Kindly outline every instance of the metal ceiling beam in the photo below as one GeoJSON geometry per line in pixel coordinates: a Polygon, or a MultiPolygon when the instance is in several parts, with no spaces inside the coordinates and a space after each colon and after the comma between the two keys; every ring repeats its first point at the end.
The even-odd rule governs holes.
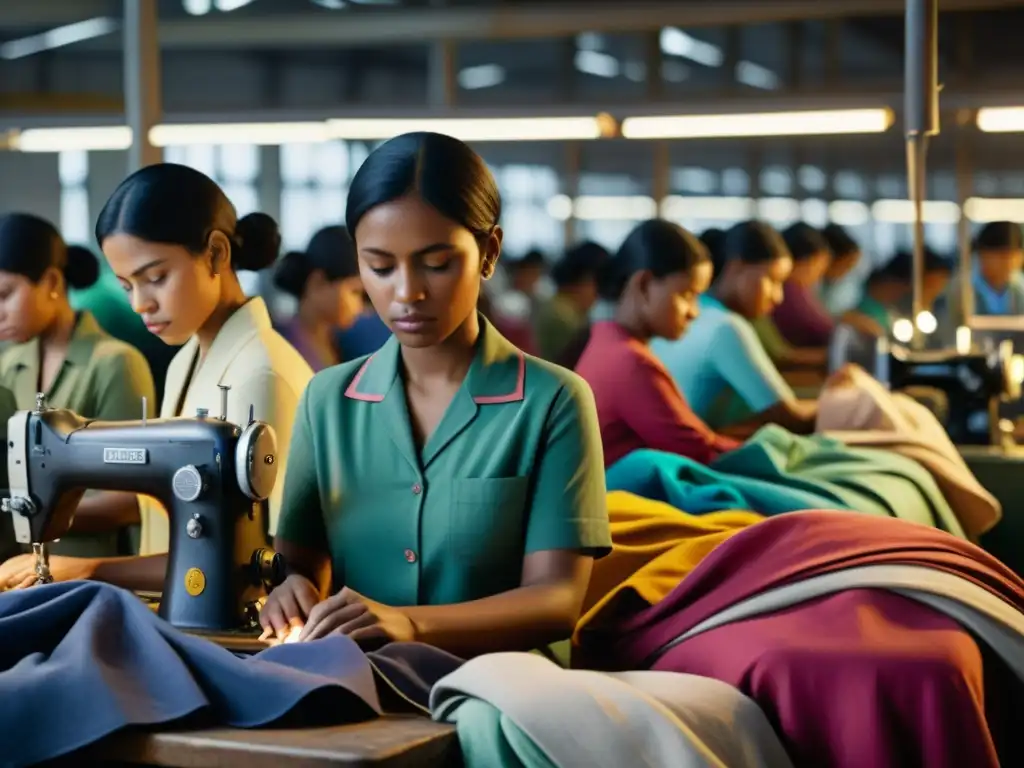
{"type": "MultiPolygon", "coordinates": [[[[642,32],[673,26],[688,28],[902,14],[904,0],[715,0],[681,0],[669,3],[646,0],[605,1],[589,4],[552,1],[522,5],[490,5],[474,7],[422,8],[393,7],[295,15],[269,15],[264,17],[221,14],[216,17],[162,21],[160,28],[161,48],[174,50],[368,47],[395,44],[419,44],[434,40],[469,41],[553,38],[571,36],[584,31],[614,33],[642,32]]],[[[1019,7],[1019,0],[943,0],[943,11],[970,11],[1019,7]]],[[[80,45],[84,48],[117,47],[118,39],[109,37],[80,45]]]]}
{"type": "Polygon", "coordinates": [[[3,0],[0,4],[0,29],[15,31],[39,27],[53,27],[100,16],[120,17],[120,4],[115,0],[3,0]]]}

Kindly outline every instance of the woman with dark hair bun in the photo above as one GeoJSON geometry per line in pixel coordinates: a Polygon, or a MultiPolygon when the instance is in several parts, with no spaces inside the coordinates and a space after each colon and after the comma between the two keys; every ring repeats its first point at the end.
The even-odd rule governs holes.
{"type": "Polygon", "coordinates": [[[357,171],[349,192],[346,222],[355,242],[364,289],[393,335],[377,353],[316,374],[298,408],[276,546],[293,568],[293,574],[271,594],[260,616],[268,635],[285,638],[294,626],[302,626],[300,641],[340,632],[363,644],[415,639],[466,657],[497,651],[535,648],[570,637],[579,616],[594,559],[610,549],[600,437],[592,394],[576,374],[526,355],[501,336],[478,310],[482,280],[492,276],[501,251],[501,201],[494,178],[482,159],[460,140],[431,132],[400,135],[377,148],[357,171]]]}
{"type": "MultiPolygon", "coordinates": [[[[188,417],[201,408],[213,413],[220,411],[220,385],[229,387],[227,421],[246,424],[251,405],[257,418],[270,424],[276,432],[281,463],[287,465],[289,439],[298,398],[313,374],[304,360],[273,328],[264,300],[244,296],[237,270],[260,270],[273,264],[280,249],[280,236],[274,220],[263,214],[251,214],[237,220],[235,208],[214,180],[191,168],[173,164],[156,164],[139,170],[121,182],[98,216],[94,233],[106,259],[150,331],[169,345],[182,345],[168,369],[160,418],[188,417]]],[[[169,531],[167,513],[148,497],[138,497],[142,532],[139,558],[105,559],[52,558],[51,570],[56,580],[91,578],[134,589],[159,589],[165,574],[169,531]]],[[[276,523],[281,491],[279,483],[269,501],[271,535],[276,523]]]]}
{"type": "MultiPolygon", "coordinates": [[[[18,409],[34,409],[37,393],[44,393],[51,407],[68,408],[85,417],[106,420],[139,419],[142,415],[144,397],[151,416],[156,400],[152,377],[146,360],[138,350],[106,334],[89,312],[75,313],[68,299],[68,288],[88,288],[99,278],[99,263],[87,249],[67,247],[54,225],[32,214],[14,213],[0,217],[0,339],[11,344],[0,355],[0,385],[13,393],[18,409]]],[[[138,507],[132,494],[95,493],[87,495],[78,508],[72,533],[53,546],[56,554],[110,556],[130,553],[126,528],[139,521],[138,507]]]]}
{"type": "Polygon", "coordinates": [[[763,347],[751,322],[770,314],[782,300],[783,286],[793,269],[793,258],[782,236],[765,222],[747,221],[730,229],[721,244],[724,265],[712,291],[701,299],[701,314],[686,335],[675,341],[654,339],[650,348],[664,363],[697,415],[715,428],[739,436],[747,436],[766,423],[776,423],[796,433],[806,434],[813,430],[817,411],[816,402],[798,400],[763,347]]]}
{"type": "Polygon", "coordinates": [[[601,298],[615,305],[615,319],[594,324],[576,371],[591,385],[596,401],[607,467],[635,450],[652,449],[678,454],[706,464],[739,444],[716,434],[693,413],[663,364],[651,352],[648,345],[652,338],[679,339],[699,313],[698,299],[711,285],[713,266],[708,250],[701,241],[676,224],[657,219],[643,222],[631,232],[605,269],[599,286],[601,298]]]}
{"type": "Polygon", "coordinates": [[[340,226],[329,226],[320,230],[313,236],[305,252],[289,252],[278,263],[274,278],[276,286],[299,301],[296,317],[280,327],[281,333],[303,356],[314,371],[338,364],[342,358],[336,343],[337,332],[351,327],[364,309],[363,289],[353,245],[346,229],[340,226]]]}

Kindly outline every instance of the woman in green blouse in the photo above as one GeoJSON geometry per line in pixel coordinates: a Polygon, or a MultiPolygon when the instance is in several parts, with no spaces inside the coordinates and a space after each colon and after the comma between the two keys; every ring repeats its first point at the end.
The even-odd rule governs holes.
{"type": "MultiPolygon", "coordinates": [[[[89,312],[75,313],[68,300],[68,288],[87,288],[99,277],[99,263],[87,250],[74,248],[71,254],[57,230],[46,221],[30,214],[14,213],[0,217],[0,339],[11,343],[0,354],[0,386],[11,391],[19,410],[34,408],[37,393],[44,393],[50,407],[65,408],[89,418],[118,421],[143,418],[144,399],[147,416],[155,413],[154,383],[147,363],[140,351],[107,335],[89,312]]],[[[134,494],[89,493],[78,506],[72,533],[53,546],[54,553],[84,556],[110,556],[129,553],[130,547],[124,535],[126,527],[139,523],[138,506],[134,494]]]]}
{"type": "Polygon", "coordinates": [[[346,220],[356,244],[362,281],[374,307],[394,334],[378,353],[318,373],[305,391],[295,423],[275,547],[289,562],[292,574],[270,596],[260,618],[266,631],[280,638],[301,627],[300,640],[341,632],[362,643],[417,640],[466,656],[505,650],[529,650],[569,637],[578,618],[594,559],[610,549],[601,443],[593,397],[585,383],[569,371],[528,356],[505,340],[476,309],[482,280],[492,276],[501,250],[500,197],[493,177],[480,157],[458,139],[418,132],[397,137],[376,149],[357,172],[349,192],[346,220]]]}

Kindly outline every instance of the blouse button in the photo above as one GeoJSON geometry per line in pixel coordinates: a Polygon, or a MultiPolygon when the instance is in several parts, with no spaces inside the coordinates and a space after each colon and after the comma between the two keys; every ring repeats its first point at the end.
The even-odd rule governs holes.
{"type": "Polygon", "coordinates": [[[412,486],[412,491],[414,495],[419,495],[422,491],[422,486],[418,483],[417,483],[412,486]]]}
{"type": "Polygon", "coordinates": [[[415,552],[410,549],[406,549],[404,552],[405,559],[411,564],[416,562],[417,556],[415,552]]]}

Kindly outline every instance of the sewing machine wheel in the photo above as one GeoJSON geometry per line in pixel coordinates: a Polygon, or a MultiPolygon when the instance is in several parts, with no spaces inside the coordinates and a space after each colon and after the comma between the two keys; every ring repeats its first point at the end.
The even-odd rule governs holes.
{"type": "Polygon", "coordinates": [[[236,478],[240,489],[251,499],[258,502],[266,500],[272,491],[277,478],[276,439],[273,429],[268,425],[262,422],[255,421],[246,426],[241,435],[236,446],[235,461],[236,478]]]}

